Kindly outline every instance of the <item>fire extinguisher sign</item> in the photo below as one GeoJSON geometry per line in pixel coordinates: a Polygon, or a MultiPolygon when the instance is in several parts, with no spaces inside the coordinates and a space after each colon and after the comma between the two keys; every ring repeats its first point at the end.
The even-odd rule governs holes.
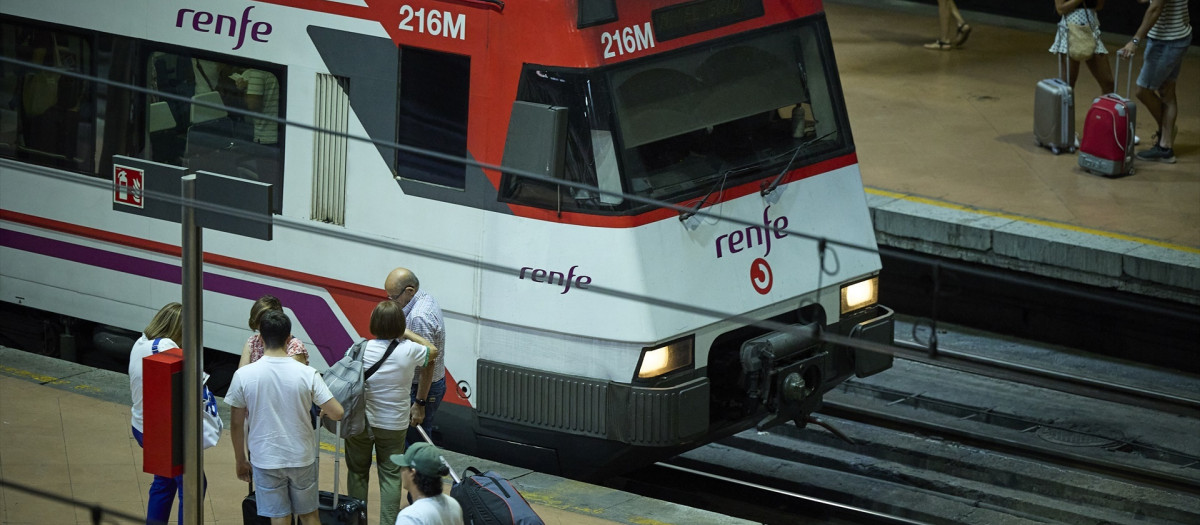
{"type": "Polygon", "coordinates": [[[143,193],[144,183],[144,171],[136,168],[114,164],[113,179],[114,190],[113,199],[114,204],[121,204],[138,208],[144,208],[144,197],[143,193]]]}

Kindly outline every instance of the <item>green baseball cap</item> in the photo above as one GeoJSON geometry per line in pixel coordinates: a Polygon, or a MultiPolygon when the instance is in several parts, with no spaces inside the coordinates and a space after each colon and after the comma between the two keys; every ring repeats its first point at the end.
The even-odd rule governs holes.
{"type": "Polygon", "coordinates": [[[429,443],[421,442],[412,445],[402,454],[391,455],[391,459],[397,466],[414,468],[418,472],[427,476],[444,476],[448,474],[449,470],[442,461],[442,451],[429,443]]]}

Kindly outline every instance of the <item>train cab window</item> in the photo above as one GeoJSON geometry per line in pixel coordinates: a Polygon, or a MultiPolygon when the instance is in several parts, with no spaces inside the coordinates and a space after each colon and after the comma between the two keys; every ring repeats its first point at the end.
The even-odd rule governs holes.
{"type": "Polygon", "coordinates": [[[848,145],[844,112],[830,72],[828,38],[820,24],[804,22],[708,45],[692,51],[653,58],[612,70],[609,77],[612,87],[620,164],[627,187],[633,192],[656,199],[673,200],[703,195],[715,187],[741,183],[754,178],[773,177],[789,164],[794,169],[848,145]]]}
{"type": "Polygon", "coordinates": [[[595,118],[600,112],[596,111],[596,105],[603,102],[596,90],[601,89],[585,71],[535,66],[525,67],[518,89],[517,100],[567,108],[567,129],[562,179],[591,186],[603,191],[595,191],[563,186],[546,181],[506,174],[502,178],[501,198],[507,201],[540,207],[576,211],[618,211],[624,202],[619,174],[616,166],[611,132],[606,122],[595,118]]]}
{"type": "Polygon", "coordinates": [[[146,64],[147,86],[160,94],[148,96],[144,113],[147,150],[143,156],[153,161],[274,184],[274,213],[282,212],[283,183],[282,168],[284,128],[274,120],[253,115],[283,118],[282,103],[284,99],[282,70],[233,60],[174,52],[158,51],[149,54],[146,64]]]}
{"type": "Polygon", "coordinates": [[[600,189],[594,192],[507,174],[501,180],[501,199],[537,207],[598,213],[640,213],[650,206],[622,196],[631,194],[678,203],[706,195],[721,187],[776,177],[783,169],[793,169],[851,151],[847,120],[837,84],[827,30],[821,19],[810,19],[593,70],[568,70],[527,65],[518,88],[518,100],[567,108],[567,130],[563,178],[600,189]]]}
{"type": "Polygon", "coordinates": [[[68,73],[89,75],[93,73],[93,50],[90,42],[82,36],[60,30],[26,26],[5,22],[0,24],[0,51],[4,56],[32,65],[28,66],[7,62],[0,65],[0,155],[46,166],[90,173],[95,166],[95,106],[92,83],[68,73]]]}
{"type": "MultiPolygon", "coordinates": [[[[397,142],[404,145],[445,154],[458,158],[467,158],[467,133],[470,75],[470,57],[416,48],[402,47],[400,54],[398,88],[397,142]]],[[[396,173],[401,177],[458,189],[465,188],[466,167],[462,162],[436,159],[418,153],[397,150],[396,173]]]]}

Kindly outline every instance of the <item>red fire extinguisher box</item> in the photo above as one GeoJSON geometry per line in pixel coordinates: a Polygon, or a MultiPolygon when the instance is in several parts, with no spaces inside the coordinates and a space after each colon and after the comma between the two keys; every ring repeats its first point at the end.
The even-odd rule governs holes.
{"type": "Polygon", "coordinates": [[[181,349],[176,348],[143,357],[143,471],[165,477],[175,477],[183,473],[183,437],[182,412],[183,355],[181,349]]]}

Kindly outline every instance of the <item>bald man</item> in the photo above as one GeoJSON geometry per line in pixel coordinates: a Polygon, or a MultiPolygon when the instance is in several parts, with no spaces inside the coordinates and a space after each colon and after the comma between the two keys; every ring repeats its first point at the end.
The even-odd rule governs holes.
{"type": "MultiPolygon", "coordinates": [[[[433,380],[426,399],[416,400],[417,386],[416,381],[420,378],[422,370],[419,366],[414,375],[414,382],[410,391],[412,406],[424,406],[424,419],[420,425],[428,434],[432,435],[434,420],[446,390],[444,358],[446,353],[445,342],[445,329],[441,307],[433,297],[420,288],[419,280],[411,270],[400,267],[390,272],[385,280],[384,287],[389,299],[402,306],[406,319],[408,330],[424,338],[439,350],[435,361],[432,365],[433,380]]],[[[409,432],[405,438],[408,446],[423,440],[418,432],[409,432]]]]}

